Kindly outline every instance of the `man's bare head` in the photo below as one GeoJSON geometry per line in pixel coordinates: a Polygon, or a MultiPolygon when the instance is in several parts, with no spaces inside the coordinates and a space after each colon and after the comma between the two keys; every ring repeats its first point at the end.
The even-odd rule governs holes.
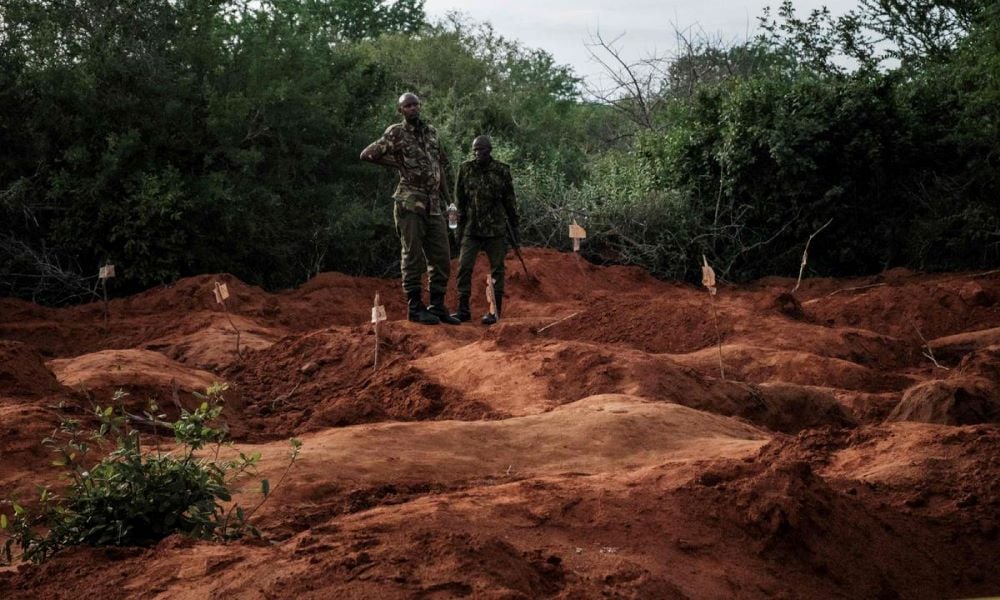
{"type": "Polygon", "coordinates": [[[410,92],[406,92],[400,96],[397,102],[397,110],[404,118],[409,123],[414,124],[418,122],[420,118],[421,102],[418,96],[410,92]]]}
{"type": "Polygon", "coordinates": [[[475,159],[480,162],[486,162],[491,158],[492,146],[491,139],[486,135],[480,135],[473,140],[472,148],[475,159]]]}

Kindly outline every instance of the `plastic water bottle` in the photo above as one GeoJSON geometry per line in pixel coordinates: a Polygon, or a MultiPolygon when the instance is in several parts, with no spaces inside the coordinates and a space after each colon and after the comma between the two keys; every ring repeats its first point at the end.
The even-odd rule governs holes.
{"type": "Polygon", "coordinates": [[[453,202],[447,206],[448,223],[449,229],[457,229],[458,225],[458,210],[456,205],[453,202]]]}

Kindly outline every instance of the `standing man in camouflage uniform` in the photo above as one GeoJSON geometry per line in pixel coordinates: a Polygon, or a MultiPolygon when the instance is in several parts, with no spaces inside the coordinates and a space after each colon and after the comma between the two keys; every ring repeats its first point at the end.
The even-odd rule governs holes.
{"type": "Polygon", "coordinates": [[[487,313],[480,321],[487,326],[496,323],[501,313],[504,289],[504,260],[507,250],[508,223],[513,244],[518,244],[518,217],[510,167],[491,158],[492,146],[490,138],[484,135],[473,140],[473,159],[465,162],[461,165],[457,183],[457,194],[459,212],[458,237],[461,243],[457,287],[459,295],[459,309],[453,316],[462,321],[469,321],[472,271],[479,252],[484,251],[489,259],[496,303],[496,313],[487,313]]]}
{"type": "Polygon", "coordinates": [[[451,324],[460,324],[459,320],[452,317],[443,303],[450,272],[450,251],[447,226],[443,212],[449,201],[449,187],[447,177],[449,163],[435,129],[420,119],[421,101],[415,94],[405,93],[398,99],[397,110],[403,117],[403,122],[390,126],[381,137],[362,151],[361,160],[396,169],[400,179],[394,194],[394,220],[401,244],[401,264],[402,286],[408,298],[408,320],[424,324],[436,324],[442,321],[451,324]],[[425,307],[422,301],[422,276],[425,270],[429,273],[430,306],[425,307]]]}

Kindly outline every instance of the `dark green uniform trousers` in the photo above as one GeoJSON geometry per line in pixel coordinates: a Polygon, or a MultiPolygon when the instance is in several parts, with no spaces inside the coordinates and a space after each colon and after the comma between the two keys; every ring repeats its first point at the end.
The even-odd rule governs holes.
{"type": "Polygon", "coordinates": [[[476,259],[480,251],[484,251],[488,258],[492,276],[495,281],[494,288],[496,295],[502,295],[504,290],[504,260],[507,250],[507,241],[505,237],[477,237],[466,234],[462,240],[460,251],[459,268],[457,279],[457,289],[459,296],[470,296],[472,287],[472,275],[476,259]]]}
{"type": "Polygon", "coordinates": [[[422,277],[425,270],[429,275],[429,288],[432,297],[445,295],[450,274],[450,251],[446,221],[443,215],[429,215],[405,209],[400,202],[394,202],[394,221],[401,244],[401,264],[402,286],[406,294],[422,291],[422,277]]]}

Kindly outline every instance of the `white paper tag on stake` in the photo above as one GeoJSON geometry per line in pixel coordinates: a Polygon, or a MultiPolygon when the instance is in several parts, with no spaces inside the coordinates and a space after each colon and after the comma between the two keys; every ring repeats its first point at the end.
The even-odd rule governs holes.
{"type": "Polygon", "coordinates": [[[221,304],[225,300],[230,297],[228,290],[227,284],[215,282],[214,294],[216,302],[221,304]]]}
{"type": "Polygon", "coordinates": [[[372,313],[371,322],[375,324],[387,320],[385,309],[380,300],[380,293],[376,292],[372,309],[372,313]]]}
{"type": "Polygon", "coordinates": [[[494,287],[495,281],[490,274],[486,274],[487,298],[489,305],[490,314],[496,315],[497,313],[495,295],[495,289],[494,287]]]}
{"type": "Polygon", "coordinates": [[[716,286],[716,283],[714,271],[710,266],[702,266],[702,282],[703,286],[711,288],[716,286]]]}
{"type": "Polygon", "coordinates": [[[99,271],[99,279],[109,279],[115,277],[115,266],[112,264],[108,264],[101,267],[99,271]]]}
{"type": "Polygon", "coordinates": [[[707,261],[707,259],[703,254],[702,279],[702,283],[708,290],[710,294],[714,296],[717,290],[716,285],[716,280],[714,271],[707,261]]]}

